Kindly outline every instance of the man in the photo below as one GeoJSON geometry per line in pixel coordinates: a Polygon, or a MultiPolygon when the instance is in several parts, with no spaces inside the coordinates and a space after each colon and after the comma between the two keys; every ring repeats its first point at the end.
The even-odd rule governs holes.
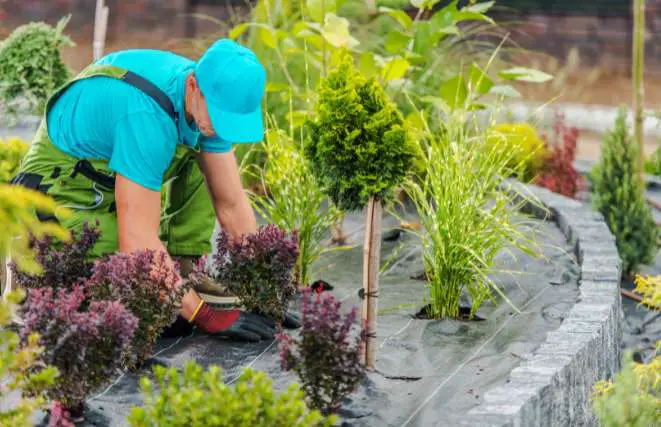
{"type": "MultiPolygon", "coordinates": [[[[182,261],[182,276],[195,259],[211,251],[211,237],[217,220],[234,238],[257,231],[256,219],[242,187],[232,144],[260,142],[264,137],[262,105],[265,88],[265,71],[252,51],[228,39],[220,39],[211,46],[197,63],[169,52],[154,50],[128,50],[109,54],[90,65],[49,99],[41,125],[13,183],[43,191],[74,212],[73,218],[54,218],[70,230],[78,230],[87,220],[91,225],[98,221],[102,234],[92,251],[93,258],[115,252],[129,252],[142,249],[163,250],[182,261]],[[161,191],[166,183],[168,200],[161,218],[161,191]]],[[[182,299],[180,316],[207,333],[255,341],[273,338],[274,326],[267,318],[237,310],[215,310],[193,290],[182,299]]],[[[297,327],[296,321],[290,317],[288,326],[297,327]]]]}

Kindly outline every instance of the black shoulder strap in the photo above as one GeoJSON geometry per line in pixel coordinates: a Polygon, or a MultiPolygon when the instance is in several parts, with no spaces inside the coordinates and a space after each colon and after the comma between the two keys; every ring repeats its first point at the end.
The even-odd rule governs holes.
{"type": "Polygon", "coordinates": [[[140,90],[144,93],[152,98],[174,121],[178,129],[178,123],[179,117],[170,98],[163,91],[150,81],[135,73],[128,70],[122,78],[122,80],[140,90]]]}

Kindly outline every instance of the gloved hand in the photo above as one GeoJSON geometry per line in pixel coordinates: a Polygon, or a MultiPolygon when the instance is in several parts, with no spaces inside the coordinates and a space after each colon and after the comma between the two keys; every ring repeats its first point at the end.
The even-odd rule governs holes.
{"type": "Polygon", "coordinates": [[[239,310],[217,310],[212,308],[204,301],[200,307],[189,321],[193,323],[204,332],[216,336],[226,337],[240,340],[256,342],[265,339],[274,339],[275,331],[275,323],[268,318],[251,313],[244,312],[239,310]]]}
{"type": "Polygon", "coordinates": [[[285,318],[282,324],[283,327],[289,329],[297,329],[301,327],[302,325],[300,318],[298,315],[292,312],[286,312],[285,314],[285,318]]]}

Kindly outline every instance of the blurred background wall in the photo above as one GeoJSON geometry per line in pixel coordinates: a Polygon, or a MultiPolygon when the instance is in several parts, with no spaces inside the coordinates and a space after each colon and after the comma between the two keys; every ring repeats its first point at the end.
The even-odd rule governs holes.
{"type": "MultiPolygon", "coordinates": [[[[555,74],[564,66],[570,56],[575,55],[566,83],[579,85],[585,81],[595,89],[580,93],[563,93],[564,100],[586,103],[611,104],[629,100],[632,29],[631,0],[497,0],[492,16],[508,28],[512,40],[521,46],[543,54],[531,60],[540,68],[555,74]]],[[[250,6],[257,0],[106,0],[110,12],[106,51],[132,47],[166,48],[194,57],[198,52],[185,43],[186,38],[221,36],[234,24],[248,16],[250,6]],[[203,14],[219,20],[221,24],[200,18],[203,14]]],[[[0,40],[20,24],[41,20],[51,23],[68,14],[73,15],[66,31],[79,46],[68,48],[63,52],[66,60],[75,70],[84,67],[92,58],[91,42],[93,30],[95,0],[0,0],[0,40]]],[[[651,107],[661,103],[661,0],[647,0],[646,71],[648,75],[646,83],[648,91],[646,103],[651,107]]],[[[527,94],[528,98],[548,100],[548,92],[527,94]]],[[[386,0],[391,3],[407,4],[407,0],[386,0]]]]}

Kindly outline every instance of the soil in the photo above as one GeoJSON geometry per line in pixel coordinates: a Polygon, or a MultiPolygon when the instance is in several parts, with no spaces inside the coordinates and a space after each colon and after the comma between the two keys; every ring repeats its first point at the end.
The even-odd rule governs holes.
{"type": "MultiPolygon", "coordinates": [[[[485,391],[506,380],[508,373],[528,357],[544,340],[548,331],[556,329],[577,299],[578,266],[562,234],[554,224],[538,221],[537,239],[542,256],[537,259],[516,251],[511,254],[502,253],[496,258],[503,273],[495,273],[491,276],[521,313],[497,297],[496,303],[486,302],[476,314],[484,321],[468,321],[461,319],[426,320],[414,316],[426,303],[426,283],[410,278],[422,270],[419,246],[410,233],[402,233],[400,240],[382,243],[382,261],[398,253],[382,272],[380,280],[377,368],[344,403],[340,416],[345,426],[406,425],[447,425],[449,418],[460,416],[479,403],[485,391]]],[[[222,366],[228,383],[233,383],[245,366],[268,373],[277,390],[284,390],[289,383],[297,381],[295,375],[280,371],[276,342],[244,343],[216,339],[188,329],[181,324],[158,342],[150,363],[181,367],[191,358],[204,366],[215,364],[222,366]]],[[[328,254],[318,265],[318,279],[333,284],[332,294],[343,302],[345,311],[362,302],[358,294],[362,281],[363,212],[347,217],[344,228],[354,249],[328,254]]],[[[144,368],[138,372],[126,373],[114,379],[110,386],[89,399],[83,426],[124,425],[132,406],[142,404],[138,383],[140,375],[149,375],[149,370],[144,368]]],[[[385,218],[384,230],[396,226],[394,218],[385,218]]],[[[41,413],[37,421],[46,422],[41,413]]]]}

